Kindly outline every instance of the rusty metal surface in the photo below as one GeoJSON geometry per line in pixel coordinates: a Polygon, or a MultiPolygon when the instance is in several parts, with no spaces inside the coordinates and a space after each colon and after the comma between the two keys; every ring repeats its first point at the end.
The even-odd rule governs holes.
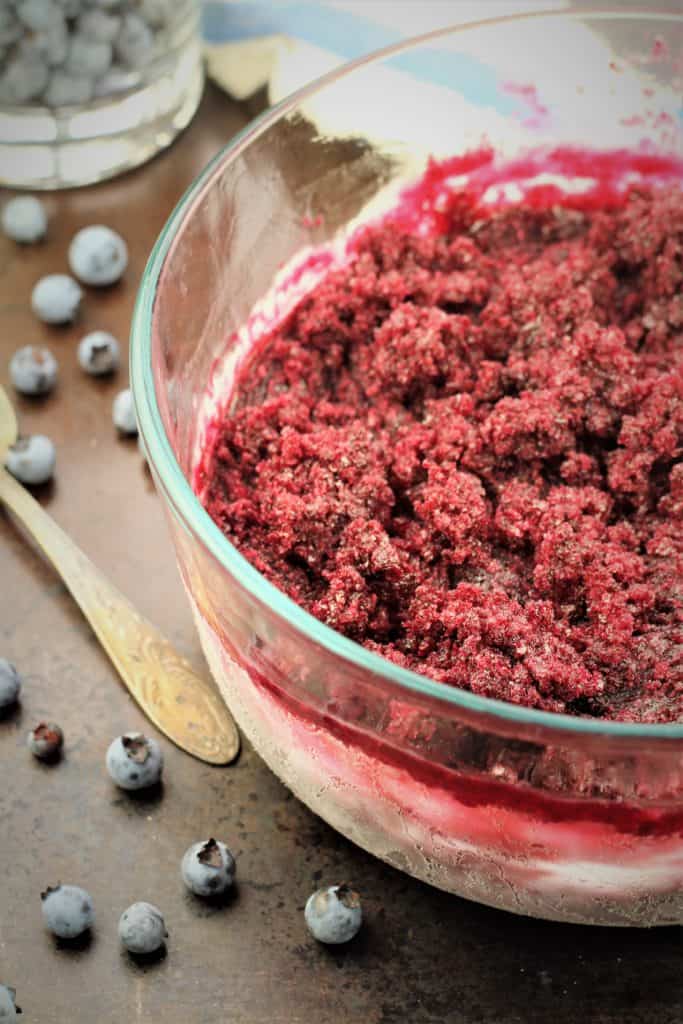
{"type": "MultiPolygon", "coordinates": [[[[134,1021],[173,1024],[408,1024],[445,1021],[481,1024],[594,1021],[603,1024],[678,1024],[683,1018],[683,940],[679,929],[642,932],[591,930],[519,919],[448,897],[387,868],[340,838],[293,799],[246,745],[238,763],[222,770],[200,764],[165,743],[167,767],[161,794],[134,797],[115,791],[104,771],[104,751],[116,733],[146,726],[63,586],[0,513],[0,653],[15,662],[25,677],[22,708],[0,722],[0,981],[16,986],[27,1024],[134,1021]],[[335,951],[316,946],[304,930],[302,906],[313,887],[349,880],[363,893],[367,925],[350,948],[335,951]],[[184,892],[179,875],[180,856],[193,840],[213,835],[226,840],[239,860],[235,895],[222,906],[206,906],[184,892]],[[93,897],[98,918],[92,940],[82,948],[60,948],[42,928],[39,891],[58,880],[84,885],[93,897]],[[143,898],[161,906],[171,934],[166,957],[155,964],[138,965],[118,948],[117,919],[128,904],[143,898]],[[44,715],[59,721],[66,732],[66,757],[55,767],[34,762],[25,747],[25,732],[44,715]]],[[[47,431],[58,445],[56,484],[39,494],[57,520],[149,618],[161,626],[198,666],[202,660],[158,503],[135,442],[116,439],[109,414],[113,394],[126,383],[125,367],[112,381],[86,378],[76,365],[75,342],[88,329],[109,328],[125,343],[136,286],[151,244],[180,193],[221,143],[244,123],[246,113],[210,89],[195,123],[171,150],[140,170],[109,184],[46,199],[52,216],[49,241],[37,248],[19,249],[0,239],[0,380],[7,386],[7,359],[19,344],[44,341],[59,357],[61,378],[57,393],[42,402],[16,401],[24,431],[47,431]],[[52,329],[39,325],[29,310],[30,287],[43,272],[66,270],[66,245],[77,228],[97,221],[121,230],[131,248],[131,266],[122,285],[86,296],[83,317],[74,328],[52,329]]]]}

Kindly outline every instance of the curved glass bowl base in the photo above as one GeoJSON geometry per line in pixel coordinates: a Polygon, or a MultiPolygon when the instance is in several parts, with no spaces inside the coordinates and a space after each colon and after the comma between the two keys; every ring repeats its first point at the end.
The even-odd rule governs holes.
{"type": "Polygon", "coordinates": [[[337,735],[327,723],[279,698],[265,681],[233,660],[190,596],[199,636],[213,676],[244,734],[272,771],[319,817],[365,850],[426,883],[468,899],[522,915],[580,924],[641,927],[678,924],[683,918],[683,896],[678,885],[683,859],[678,835],[649,837],[635,808],[631,833],[612,826],[606,805],[604,821],[591,821],[582,830],[566,817],[568,801],[562,797],[548,800],[547,810],[531,813],[521,805],[518,785],[497,781],[498,799],[462,800],[463,775],[437,789],[421,772],[418,760],[382,761],[375,748],[368,749],[360,731],[354,740],[351,729],[337,735]]]}

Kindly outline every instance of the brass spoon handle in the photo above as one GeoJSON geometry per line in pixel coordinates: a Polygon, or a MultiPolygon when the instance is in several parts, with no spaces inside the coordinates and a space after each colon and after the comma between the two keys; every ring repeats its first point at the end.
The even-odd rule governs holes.
{"type": "Polygon", "coordinates": [[[187,660],[180,656],[162,634],[142,617],[21,485],[4,468],[0,468],[0,498],[24,525],[62,578],[117,669],[124,683],[145,713],[158,729],[182,749],[207,763],[224,764],[234,759],[239,749],[239,735],[232,716],[210,683],[196,673],[187,660]]]}

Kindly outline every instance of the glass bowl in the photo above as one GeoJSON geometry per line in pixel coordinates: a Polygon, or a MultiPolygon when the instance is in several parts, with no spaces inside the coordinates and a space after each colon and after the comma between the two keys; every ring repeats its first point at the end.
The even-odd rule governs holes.
{"type": "Polygon", "coordinates": [[[680,112],[683,18],[679,15],[585,11],[504,18],[420,37],[339,69],[264,114],[220,152],[183,198],[155,246],[141,286],[132,327],[132,380],[143,443],[167,513],[181,574],[212,673],[244,733],[274,772],[316,813],[356,843],[392,865],[442,889],[509,911],[557,920],[605,925],[661,925],[683,922],[683,726],[615,723],[530,710],[441,685],[382,659],[319,622],[263,578],[223,536],[196,496],[193,481],[213,404],[229,391],[235,365],[263,325],[282,312],[269,290],[291,261],[381,209],[425,168],[429,156],[462,153],[487,142],[503,160],[533,148],[639,149],[643,154],[683,155],[680,112]]]}
{"type": "Polygon", "coordinates": [[[34,5],[27,25],[6,5],[0,11],[0,184],[17,188],[56,189],[90,184],[134,168],[168,146],[194,115],[203,92],[204,76],[199,30],[199,0],[116,0],[87,8],[78,0],[53,0],[42,7],[34,5]]]}

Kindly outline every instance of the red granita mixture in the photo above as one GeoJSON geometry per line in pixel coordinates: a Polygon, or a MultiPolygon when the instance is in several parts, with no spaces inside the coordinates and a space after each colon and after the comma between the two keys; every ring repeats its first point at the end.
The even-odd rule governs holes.
{"type": "Polygon", "coordinates": [[[239,370],[229,409],[218,419],[198,479],[208,511],[230,540],[267,578],[320,620],[392,661],[451,686],[535,708],[626,721],[683,722],[683,192],[678,184],[642,184],[571,199],[555,188],[533,189],[518,205],[483,204],[483,185],[443,194],[445,174],[432,167],[419,206],[422,214],[433,201],[428,232],[402,209],[353,236],[346,265],[334,268],[276,329],[253,349],[239,370]]]}

